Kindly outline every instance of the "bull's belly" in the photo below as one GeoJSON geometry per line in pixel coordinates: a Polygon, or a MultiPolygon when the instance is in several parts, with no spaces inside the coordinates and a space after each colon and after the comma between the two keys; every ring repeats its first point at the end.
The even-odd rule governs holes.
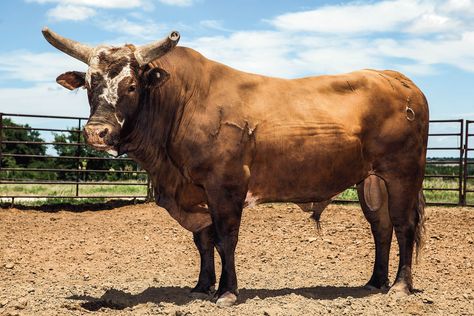
{"type": "Polygon", "coordinates": [[[356,136],[338,135],[338,137],[323,138],[315,137],[303,139],[294,138],[277,140],[270,142],[257,143],[256,155],[250,168],[250,178],[246,204],[272,202],[294,202],[298,203],[326,201],[364,178],[368,174],[369,166],[363,159],[360,141],[356,136]]]}

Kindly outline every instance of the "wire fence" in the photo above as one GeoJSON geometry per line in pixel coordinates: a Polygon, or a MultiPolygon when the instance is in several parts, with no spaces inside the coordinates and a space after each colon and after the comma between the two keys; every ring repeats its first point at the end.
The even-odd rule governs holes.
{"type": "MultiPolygon", "coordinates": [[[[90,199],[94,198],[107,199],[116,198],[151,199],[153,191],[148,176],[134,161],[126,157],[115,158],[87,147],[81,131],[88,118],[80,117],[0,113],[0,200],[11,199],[12,203],[17,199],[52,199],[57,198],[90,199]],[[34,125],[21,124],[22,120],[34,125]],[[31,137],[24,140],[26,133],[31,137]]],[[[424,186],[424,191],[428,204],[474,206],[474,166],[473,151],[474,121],[459,119],[454,120],[431,120],[426,171],[424,186]]],[[[354,188],[350,188],[335,200],[343,202],[357,202],[357,197],[354,188]]]]}

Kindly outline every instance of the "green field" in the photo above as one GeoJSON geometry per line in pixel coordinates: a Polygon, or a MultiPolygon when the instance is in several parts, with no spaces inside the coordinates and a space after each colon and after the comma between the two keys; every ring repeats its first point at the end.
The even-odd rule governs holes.
{"type": "MultiPolygon", "coordinates": [[[[459,183],[457,179],[428,178],[430,179],[425,179],[423,186],[425,188],[424,192],[427,203],[458,203],[459,199],[459,191],[458,193],[459,183]],[[430,188],[456,189],[456,191],[448,191],[426,190],[430,188]]],[[[339,195],[337,199],[346,200],[357,200],[357,193],[355,189],[348,189],[339,195]]],[[[474,204],[474,193],[469,193],[467,197],[468,204],[474,204]]],[[[470,191],[474,189],[474,181],[469,181],[468,183],[470,191]]]]}
{"type": "MultiPolygon", "coordinates": [[[[40,184],[30,184],[26,185],[14,184],[4,184],[0,186],[0,196],[62,196],[65,198],[44,200],[40,203],[50,202],[54,203],[59,202],[72,202],[76,203],[81,201],[70,199],[66,197],[76,195],[76,185],[66,184],[67,185],[55,184],[48,185],[40,184]]],[[[79,195],[84,196],[146,196],[148,188],[144,185],[79,185],[79,195]]],[[[425,195],[427,202],[435,202],[458,203],[458,191],[435,191],[425,190],[425,195]]],[[[425,180],[424,184],[424,188],[432,188],[457,189],[459,184],[455,179],[430,178],[425,180]]],[[[356,190],[351,188],[338,195],[338,199],[345,200],[357,200],[357,194],[356,190]]],[[[468,194],[468,203],[474,204],[474,193],[468,194]]],[[[86,201],[93,201],[100,202],[106,199],[86,199],[86,201]]],[[[474,181],[469,182],[469,189],[474,189],[474,181]]]]}

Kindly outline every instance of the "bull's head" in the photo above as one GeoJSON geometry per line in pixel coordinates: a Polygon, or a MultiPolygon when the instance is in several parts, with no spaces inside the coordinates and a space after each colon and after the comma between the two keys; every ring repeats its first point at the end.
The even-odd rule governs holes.
{"type": "Polygon", "coordinates": [[[148,86],[164,82],[168,75],[163,69],[148,67],[149,63],[170,51],[179,42],[179,32],[172,32],[167,38],[147,45],[136,47],[132,45],[125,45],[121,47],[101,46],[93,47],[65,38],[53,32],[46,27],[42,31],[47,41],[56,48],[73,57],[87,64],[89,67],[86,73],[74,71],[67,72],[59,76],[56,80],[59,84],[71,90],[83,87],[87,89],[90,108],[89,120],[84,128],[84,132],[87,142],[97,149],[109,152],[116,156],[119,151],[121,132],[134,117],[139,107],[141,95],[148,86]]]}

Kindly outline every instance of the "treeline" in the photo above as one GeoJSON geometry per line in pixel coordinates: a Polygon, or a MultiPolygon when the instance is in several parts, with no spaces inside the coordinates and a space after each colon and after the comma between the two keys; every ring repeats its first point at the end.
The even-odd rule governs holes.
{"type": "Polygon", "coordinates": [[[77,159],[59,158],[60,157],[111,157],[106,153],[97,151],[86,145],[83,138],[83,134],[78,132],[54,133],[54,142],[63,144],[54,144],[48,151],[48,145],[42,144],[44,140],[38,131],[32,130],[28,124],[17,124],[7,117],[2,120],[3,125],[2,134],[2,152],[0,174],[0,179],[12,179],[59,180],[76,180],[78,176],[81,181],[111,181],[136,179],[145,180],[147,175],[137,173],[141,170],[134,161],[114,160],[77,159]],[[63,169],[83,170],[83,172],[67,171],[36,171],[23,169],[63,169]],[[91,172],[87,170],[104,170],[110,172],[91,172]],[[8,141],[21,142],[33,142],[31,143],[11,143],[8,141]],[[113,171],[127,171],[127,173],[117,173],[113,171]],[[27,155],[36,155],[44,157],[31,157],[27,155]],[[76,146],[79,142],[82,146],[76,146]],[[8,156],[12,154],[19,156],[8,156]]]}
{"type": "MultiPolygon", "coordinates": [[[[426,175],[459,175],[459,158],[451,157],[445,157],[441,158],[428,158],[427,160],[428,164],[426,165],[425,172],[426,175]]],[[[474,161],[473,157],[468,159],[469,163],[467,169],[467,174],[471,176],[474,175],[474,161]]]]}

